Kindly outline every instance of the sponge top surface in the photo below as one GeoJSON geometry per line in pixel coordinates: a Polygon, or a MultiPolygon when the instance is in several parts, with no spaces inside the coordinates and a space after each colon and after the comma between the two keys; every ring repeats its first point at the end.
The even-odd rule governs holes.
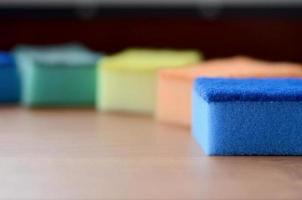
{"type": "Polygon", "coordinates": [[[242,101],[302,101],[302,79],[290,78],[278,78],[256,79],[240,79],[218,78],[199,78],[195,80],[194,88],[197,92],[205,101],[210,102],[242,101]]]}
{"type": "Polygon", "coordinates": [[[15,66],[15,62],[13,56],[8,52],[6,52],[0,51],[0,68],[6,67],[10,67],[15,66]]]}
{"type": "Polygon", "coordinates": [[[28,59],[32,60],[35,65],[42,66],[52,67],[59,66],[67,66],[74,67],[86,65],[91,65],[95,64],[98,59],[100,55],[91,51],[83,46],[78,44],[66,44],[64,45],[42,46],[27,46],[25,45],[17,47],[15,51],[17,55],[18,54],[22,54],[28,59]]]}
{"type": "Polygon", "coordinates": [[[190,50],[183,50],[161,49],[140,49],[130,48],[113,55],[104,57],[100,63],[101,67],[109,70],[126,71],[154,71],[160,68],[167,67],[181,67],[185,65],[188,65],[196,63],[201,60],[201,56],[198,51],[190,50]]]}
{"type": "Polygon", "coordinates": [[[225,77],[229,78],[234,77],[248,78],[259,77],[302,77],[302,65],[297,63],[281,62],[269,62],[243,56],[234,56],[236,57],[217,59],[213,59],[208,61],[193,65],[189,67],[181,69],[164,69],[160,71],[160,76],[167,78],[182,79],[192,81],[196,78],[201,76],[212,77],[225,77]]]}

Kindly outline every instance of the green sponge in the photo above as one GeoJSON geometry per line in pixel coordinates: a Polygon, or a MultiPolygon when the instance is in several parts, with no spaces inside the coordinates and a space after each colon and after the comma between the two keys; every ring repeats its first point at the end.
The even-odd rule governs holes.
{"type": "Polygon", "coordinates": [[[22,103],[27,106],[92,106],[95,104],[96,64],[99,54],[94,53],[82,46],[77,44],[67,44],[65,45],[42,47],[24,46],[20,46],[15,49],[16,62],[21,73],[22,89],[22,96],[21,94],[22,103]]]}
{"type": "Polygon", "coordinates": [[[197,62],[201,59],[199,52],[190,50],[185,51],[181,51],[165,49],[161,50],[151,49],[129,49],[113,55],[105,57],[99,62],[98,73],[98,98],[97,102],[99,109],[106,111],[139,112],[137,113],[153,114],[155,107],[156,85],[156,74],[159,69],[166,68],[175,68],[184,67],[197,62]]]}

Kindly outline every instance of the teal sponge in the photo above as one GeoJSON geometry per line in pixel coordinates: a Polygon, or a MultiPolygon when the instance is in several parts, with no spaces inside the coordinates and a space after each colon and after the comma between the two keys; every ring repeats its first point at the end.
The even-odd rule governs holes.
{"type": "Polygon", "coordinates": [[[16,62],[21,73],[22,89],[21,99],[23,104],[27,106],[92,106],[95,104],[96,80],[96,63],[100,56],[80,45],[76,44],[68,44],[64,45],[43,47],[25,46],[20,46],[15,49],[16,62]]]}

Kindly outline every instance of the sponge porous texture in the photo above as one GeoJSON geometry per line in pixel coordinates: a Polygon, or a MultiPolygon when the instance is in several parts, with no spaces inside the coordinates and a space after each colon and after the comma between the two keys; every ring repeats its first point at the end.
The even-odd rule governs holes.
{"type": "Polygon", "coordinates": [[[200,144],[207,155],[302,155],[302,124],[300,123],[302,119],[302,91],[298,88],[302,86],[302,80],[296,79],[264,79],[260,80],[250,79],[245,80],[219,79],[197,79],[193,92],[193,116],[192,129],[193,135],[199,145],[200,144]],[[285,95],[277,94],[272,91],[279,91],[280,87],[287,91],[285,95]],[[255,93],[259,96],[257,98],[252,97],[255,93]],[[228,85],[228,89],[224,89],[226,83],[228,85]],[[215,89],[215,99],[212,95],[215,89]],[[229,94],[233,87],[232,95],[229,94]],[[234,94],[238,95],[234,98],[234,94]],[[216,98],[218,96],[224,98],[216,98]],[[223,81],[225,84],[221,85],[223,81]],[[261,93],[262,97],[258,95],[261,93]]]}
{"type": "Polygon", "coordinates": [[[201,79],[197,79],[195,85],[195,89],[205,100],[209,102],[236,101],[302,101],[302,79],[289,79],[283,78],[275,79],[277,78],[257,79],[233,79],[221,78],[214,81],[210,78],[205,78],[201,79]]]}

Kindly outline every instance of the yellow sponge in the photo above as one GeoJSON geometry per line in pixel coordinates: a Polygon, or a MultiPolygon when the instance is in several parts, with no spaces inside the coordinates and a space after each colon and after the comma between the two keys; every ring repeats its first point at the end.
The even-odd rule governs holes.
{"type": "Polygon", "coordinates": [[[156,80],[156,74],[159,69],[166,68],[178,68],[199,62],[201,57],[197,51],[188,50],[184,51],[170,50],[166,49],[162,50],[150,49],[129,49],[111,56],[107,56],[100,60],[98,68],[98,98],[97,102],[100,109],[108,111],[137,112],[147,114],[152,114],[155,108],[156,80]]]}

